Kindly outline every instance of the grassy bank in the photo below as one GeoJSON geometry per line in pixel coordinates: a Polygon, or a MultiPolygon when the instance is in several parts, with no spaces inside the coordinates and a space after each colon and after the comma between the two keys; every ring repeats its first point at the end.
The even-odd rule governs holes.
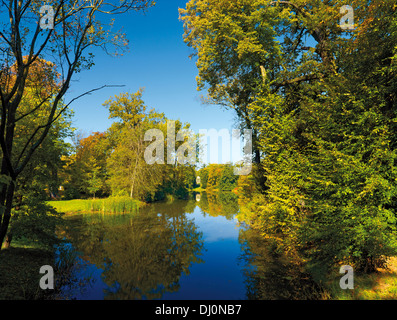
{"type": "Polygon", "coordinates": [[[48,203],[55,208],[59,212],[70,213],[74,213],[81,212],[79,213],[90,212],[115,213],[123,213],[132,212],[138,209],[145,204],[137,200],[126,197],[109,197],[111,198],[99,199],[84,199],[53,201],[48,201],[48,203]]]}
{"type": "Polygon", "coordinates": [[[324,298],[331,300],[393,300],[397,299],[397,257],[393,257],[389,259],[387,268],[378,268],[376,272],[368,274],[360,273],[354,273],[354,289],[340,289],[340,280],[343,275],[336,272],[325,282],[321,282],[321,286],[324,288],[326,293],[324,298]]]}

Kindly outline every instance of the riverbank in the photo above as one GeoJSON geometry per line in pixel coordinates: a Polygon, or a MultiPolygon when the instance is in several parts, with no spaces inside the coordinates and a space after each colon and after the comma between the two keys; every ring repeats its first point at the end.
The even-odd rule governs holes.
{"type": "Polygon", "coordinates": [[[146,204],[138,200],[132,199],[128,197],[109,197],[111,198],[99,199],[82,199],[66,200],[48,201],[47,203],[55,208],[58,212],[69,213],[99,212],[108,213],[119,213],[132,212],[142,207],[146,204]]]}
{"type": "Polygon", "coordinates": [[[393,300],[397,299],[397,257],[391,257],[386,268],[378,268],[376,272],[369,274],[360,274],[358,273],[354,274],[354,289],[341,289],[339,283],[340,280],[343,275],[335,272],[323,285],[327,293],[327,299],[336,300],[393,300]]]}

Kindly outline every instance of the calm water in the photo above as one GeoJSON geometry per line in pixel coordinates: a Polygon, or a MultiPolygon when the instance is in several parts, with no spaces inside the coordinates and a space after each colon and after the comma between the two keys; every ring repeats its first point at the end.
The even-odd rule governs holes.
{"type": "Polygon", "coordinates": [[[74,215],[67,218],[69,223],[62,233],[69,241],[65,248],[78,254],[76,267],[69,286],[63,286],[62,299],[97,300],[110,299],[223,299],[233,300],[246,299],[302,299],[313,298],[313,285],[294,265],[270,254],[268,244],[254,231],[239,224],[236,218],[239,208],[234,195],[230,194],[210,195],[202,194],[200,201],[193,200],[168,203],[157,203],[130,214],[110,215],[94,214],[74,215]]]}

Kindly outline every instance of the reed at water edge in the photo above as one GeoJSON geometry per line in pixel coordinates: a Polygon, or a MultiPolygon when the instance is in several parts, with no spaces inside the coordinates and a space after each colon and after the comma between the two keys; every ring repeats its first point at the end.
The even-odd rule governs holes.
{"type": "Polygon", "coordinates": [[[49,201],[48,203],[54,207],[57,211],[62,212],[68,213],[87,212],[96,212],[112,214],[124,213],[128,213],[137,211],[143,204],[143,203],[135,199],[128,197],[123,197],[120,196],[116,197],[112,197],[101,199],[79,199],[71,200],[49,201]]]}

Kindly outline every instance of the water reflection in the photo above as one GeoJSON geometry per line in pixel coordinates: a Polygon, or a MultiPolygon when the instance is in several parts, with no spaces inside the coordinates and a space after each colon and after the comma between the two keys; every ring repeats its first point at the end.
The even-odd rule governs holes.
{"type": "Polygon", "coordinates": [[[200,200],[197,204],[202,210],[204,214],[208,214],[213,217],[222,216],[229,220],[233,219],[239,211],[238,199],[237,195],[232,192],[213,192],[209,193],[205,192],[201,192],[200,200]]]}
{"type": "Polygon", "coordinates": [[[84,263],[84,271],[76,276],[85,279],[89,278],[89,285],[83,293],[69,292],[64,287],[64,297],[74,297],[78,299],[308,299],[314,297],[313,284],[297,265],[280,256],[274,256],[265,240],[254,230],[240,225],[235,217],[239,210],[236,194],[229,193],[201,193],[198,202],[195,193],[189,201],[175,201],[171,203],[155,203],[134,213],[121,215],[83,214],[70,217],[69,224],[60,234],[67,237],[84,263]]]}
{"type": "Polygon", "coordinates": [[[282,254],[275,254],[267,240],[262,237],[257,231],[248,228],[240,231],[239,240],[241,244],[242,252],[240,258],[242,262],[247,292],[247,299],[256,300],[296,300],[321,299],[321,289],[314,283],[309,274],[305,273],[301,264],[282,254]]]}
{"type": "Polygon", "coordinates": [[[101,279],[104,283],[104,299],[152,299],[161,298],[164,292],[179,291],[179,279],[182,274],[189,274],[189,268],[192,264],[202,262],[200,256],[203,246],[202,235],[198,230],[192,219],[188,218],[186,214],[195,207],[185,202],[176,202],[172,204],[167,204],[153,205],[132,214],[103,216],[99,214],[80,215],[73,217],[72,227],[65,232],[76,250],[82,253],[81,258],[102,269],[101,279]]]}

